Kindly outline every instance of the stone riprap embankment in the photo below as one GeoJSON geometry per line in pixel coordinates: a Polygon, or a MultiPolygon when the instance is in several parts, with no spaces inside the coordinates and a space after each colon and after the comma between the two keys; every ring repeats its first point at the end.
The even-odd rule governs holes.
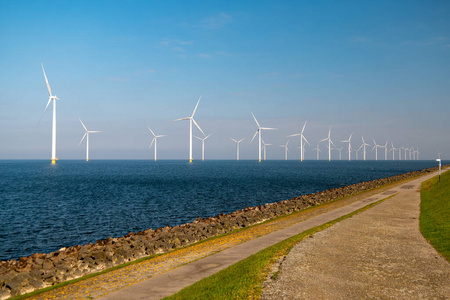
{"type": "Polygon", "coordinates": [[[64,248],[51,253],[38,253],[15,260],[4,261],[0,262],[0,300],[6,299],[10,297],[27,293],[66,281],[104,270],[124,263],[133,261],[140,258],[162,253],[240,228],[250,226],[280,216],[348,196],[430,172],[437,168],[432,168],[366,182],[359,183],[343,187],[330,189],[325,191],[306,195],[274,203],[245,208],[228,214],[223,214],[203,219],[199,218],[190,223],[172,227],[168,226],[154,230],[150,229],[135,233],[131,233],[119,238],[109,238],[85,245],[81,245],[64,248]]]}

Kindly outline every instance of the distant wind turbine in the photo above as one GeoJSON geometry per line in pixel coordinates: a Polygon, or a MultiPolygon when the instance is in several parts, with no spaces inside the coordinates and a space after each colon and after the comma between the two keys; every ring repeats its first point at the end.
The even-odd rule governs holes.
{"type": "MultiPolygon", "coordinates": [[[[402,160],[401,155],[401,151],[404,150],[404,147],[400,147],[399,149],[398,147],[399,160],[402,160]]],[[[405,159],[406,161],[406,156],[405,159]]]]}
{"type": "Polygon", "coordinates": [[[352,132],[348,140],[344,140],[340,142],[343,142],[348,143],[348,148],[349,162],[351,159],[351,142],[352,134],[353,134],[352,132]]]}
{"type": "Polygon", "coordinates": [[[232,138],[230,139],[232,140],[236,143],[237,147],[237,160],[239,160],[239,146],[240,142],[241,142],[245,139],[243,138],[240,140],[236,140],[232,138]]]}
{"type": "Polygon", "coordinates": [[[204,145],[205,145],[204,143],[206,139],[210,136],[212,135],[210,133],[209,135],[203,138],[202,138],[195,136],[196,138],[202,141],[202,161],[204,161],[204,147],[205,149],[204,145]]]}
{"type": "Polygon", "coordinates": [[[147,126],[149,130],[153,136],[153,138],[150,145],[149,146],[149,150],[153,144],[154,142],[154,160],[157,161],[157,139],[161,137],[163,137],[166,135],[155,135],[155,134],[151,129],[149,126],[147,126]]]}
{"type": "Polygon", "coordinates": [[[393,155],[392,153],[392,160],[395,160],[395,150],[399,150],[398,149],[394,147],[392,140],[391,142],[391,149],[390,148],[389,152],[392,151],[393,155]]]}
{"type": "Polygon", "coordinates": [[[80,145],[86,136],[86,161],[90,160],[89,159],[89,134],[92,133],[98,133],[102,131],[91,131],[87,130],[86,126],[85,126],[81,120],[80,118],[79,120],[85,130],[85,133],[82,138],[79,144],[80,145]]]}
{"type": "Polygon", "coordinates": [[[288,158],[288,150],[289,152],[288,147],[288,145],[289,141],[287,141],[285,145],[281,145],[279,146],[285,148],[285,160],[289,159],[288,158]]]}
{"type": "MultiPolygon", "coordinates": [[[[44,115],[51,101],[53,100],[53,109],[52,130],[52,145],[51,164],[55,164],[57,159],[56,152],[56,100],[60,100],[55,94],[53,97],[52,93],[46,74],[42,62],[41,64],[42,68],[49,94],[49,99],[47,104],[41,117],[44,115]]],[[[40,121],[40,119],[38,124],[39,126],[40,121]]]]}
{"type": "Polygon", "coordinates": [[[301,150],[301,161],[305,160],[304,159],[304,153],[305,151],[303,141],[304,141],[309,145],[310,145],[306,138],[304,137],[303,132],[304,132],[307,121],[305,121],[305,122],[302,129],[300,133],[290,135],[287,137],[300,136],[301,144],[300,148],[301,150]]]}
{"type": "Polygon", "coordinates": [[[316,150],[317,154],[316,153],[317,159],[318,161],[319,159],[319,152],[321,152],[319,148],[320,140],[317,144],[317,147],[313,149],[313,151],[316,150]]]}
{"type": "Polygon", "coordinates": [[[271,144],[266,144],[262,139],[263,146],[262,146],[264,153],[264,162],[266,159],[267,146],[273,145],[271,144]]]}
{"type": "Polygon", "coordinates": [[[190,126],[190,132],[189,151],[189,162],[192,162],[193,158],[192,153],[192,138],[193,137],[192,128],[193,122],[200,131],[205,136],[204,132],[202,130],[195,120],[194,121],[194,116],[202,96],[201,95],[197,103],[191,116],[174,120],[174,121],[189,120],[190,126]]]}
{"type": "Polygon", "coordinates": [[[253,141],[257,134],[259,135],[259,161],[261,161],[261,156],[262,144],[261,146],[262,140],[262,130],[275,130],[275,128],[273,128],[261,127],[253,113],[252,114],[252,115],[258,127],[258,128],[255,133],[253,137],[250,142],[250,143],[253,141]]]}
{"type": "Polygon", "coordinates": [[[331,125],[330,127],[328,137],[320,141],[320,142],[325,141],[329,140],[328,141],[328,153],[329,161],[331,161],[331,145],[332,143],[334,147],[335,146],[330,137],[331,131],[331,125]]]}
{"type": "Polygon", "coordinates": [[[363,148],[363,158],[365,162],[366,159],[366,151],[365,147],[368,146],[370,146],[370,144],[367,144],[364,140],[363,135],[362,137],[361,135],[363,144],[361,145],[363,148]]]}
{"type": "Polygon", "coordinates": [[[382,148],[384,146],[379,145],[378,146],[373,138],[374,146],[372,150],[372,152],[375,148],[376,156],[376,162],[378,159],[377,154],[377,150],[378,148],[382,148]]]}
{"type": "Polygon", "coordinates": [[[343,148],[344,147],[339,148],[333,148],[339,151],[339,160],[342,160],[342,156],[341,155],[343,148]]]}

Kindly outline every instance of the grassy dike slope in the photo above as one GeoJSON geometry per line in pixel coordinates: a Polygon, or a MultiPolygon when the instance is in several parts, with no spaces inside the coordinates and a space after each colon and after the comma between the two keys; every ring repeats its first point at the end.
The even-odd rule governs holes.
{"type": "MultiPolygon", "coordinates": [[[[362,211],[366,210],[383,201],[389,198],[388,197],[337,219],[317,227],[308,230],[274,245],[251,256],[219,272],[196,283],[165,299],[224,299],[260,299],[263,288],[263,284],[276,261],[288,254],[291,249],[299,242],[311,235],[327,228],[362,211]]],[[[279,272],[275,272],[272,276],[274,280],[279,272]]]]}
{"type": "Polygon", "coordinates": [[[438,252],[450,262],[450,172],[444,172],[441,176],[441,181],[439,182],[437,176],[427,181],[423,182],[421,192],[421,203],[420,226],[420,230],[422,234],[438,252]]]}

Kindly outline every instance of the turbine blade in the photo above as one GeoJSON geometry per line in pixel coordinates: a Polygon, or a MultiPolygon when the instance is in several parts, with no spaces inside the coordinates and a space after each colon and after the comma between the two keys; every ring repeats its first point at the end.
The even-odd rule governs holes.
{"type": "Polygon", "coordinates": [[[179,121],[184,120],[188,120],[191,118],[189,117],[185,117],[187,118],[182,118],[174,120],[172,121],[179,121]]]}
{"type": "Polygon", "coordinates": [[[79,119],[79,120],[81,123],[86,132],[88,132],[87,128],[86,127],[83,122],[82,122],[80,118],[79,119]]]}
{"type": "Polygon", "coordinates": [[[259,128],[255,133],[252,139],[251,139],[250,143],[252,143],[252,142],[258,133],[259,132],[259,128]]]}
{"type": "Polygon", "coordinates": [[[239,143],[241,142],[246,138],[242,138],[242,139],[237,142],[239,143]]]}
{"type": "Polygon", "coordinates": [[[52,99],[51,98],[50,96],[49,99],[49,100],[44,110],[44,111],[41,116],[36,127],[38,127],[43,117],[43,116],[45,113],[52,99]]]}
{"type": "Polygon", "coordinates": [[[149,130],[155,138],[155,136],[156,136],[149,126],[147,124],[147,126],[149,130]]]}
{"type": "Polygon", "coordinates": [[[195,136],[194,137],[200,140],[204,140],[202,138],[195,136]]]}
{"type": "Polygon", "coordinates": [[[239,142],[234,139],[232,137],[231,140],[237,143],[239,142]]]}
{"type": "Polygon", "coordinates": [[[45,79],[49,94],[50,98],[52,96],[51,89],[46,75],[42,62],[41,64],[45,79]]]}
{"type": "Polygon", "coordinates": [[[193,123],[197,126],[197,128],[201,131],[204,136],[205,136],[205,134],[201,128],[200,127],[195,120],[195,119],[192,118],[193,123]]]}
{"type": "Polygon", "coordinates": [[[277,130],[277,128],[272,128],[262,127],[259,129],[268,130],[277,130]]]}
{"type": "Polygon", "coordinates": [[[302,135],[302,137],[306,142],[309,146],[310,144],[306,138],[302,135]]]}
{"type": "Polygon", "coordinates": [[[252,112],[251,113],[259,129],[260,127],[260,126],[257,120],[256,119],[256,118],[252,112]]]}
{"type": "Polygon", "coordinates": [[[150,149],[154,142],[156,138],[154,137],[152,140],[150,146],[149,144],[149,149],[150,149]]]}
{"type": "Polygon", "coordinates": [[[287,137],[301,136],[300,135],[302,134],[300,133],[296,134],[288,135],[287,137]]]}
{"type": "Polygon", "coordinates": [[[191,118],[193,118],[197,109],[197,108],[202,97],[201,95],[197,103],[193,112],[191,116],[191,118]]]}
{"type": "Polygon", "coordinates": [[[302,129],[301,134],[303,133],[307,122],[306,120],[302,129]]]}
{"type": "Polygon", "coordinates": [[[88,133],[86,132],[83,136],[79,143],[80,146],[82,142],[88,133]]]}

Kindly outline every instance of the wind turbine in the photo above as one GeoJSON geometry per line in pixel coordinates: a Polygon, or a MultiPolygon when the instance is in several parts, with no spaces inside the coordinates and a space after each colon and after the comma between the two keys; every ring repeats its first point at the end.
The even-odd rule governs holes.
{"type": "Polygon", "coordinates": [[[155,153],[154,156],[154,160],[157,161],[157,138],[163,137],[166,135],[155,135],[155,134],[151,129],[149,126],[147,126],[149,130],[153,136],[153,138],[150,145],[149,146],[149,150],[153,144],[154,142],[155,146],[154,149],[155,153]]]}
{"type": "Polygon", "coordinates": [[[210,133],[209,135],[203,138],[202,138],[195,136],[196,138],[202,141],[202,161],[204,161],[204,143],[206,139],[210,136],[212,135],[210,133]]]}
{"type": "Polygon", "coordinates": [[[239,160],[239,143],[243,141],[244,139],[243,137],[242,139],[238,141],[232,138],[230,139],[233,140],[237,145],[237,160],[239,160]]]}
{"type": "Polygon", "coordinates": [[[266,160],[266,155],[267,149],[266,151],[267,146],[273,145],[271,144],[266,144],[262,139],[263,146],[262,146],[264,153],[264,160],[266,160]]]}
{"type": "Polygon", "coordinates": [[[279,146],[285,148],[285,160],[289,159],[288,158],[287,155],[289,150],[288,149],[288,145],[289,141],[286,141],[288,142],[284,145],[281,145],[279,146]]]}
{"type": "Polygon", "coordinates": [[[407,151],[411,150],[408,148],[404,148],[404,160],[407,160],[407,151]]]}
{"type": "MultiPolygon", "coordinates": [[[[399,149],[398,147],[399,159],[399,160],[403,160],[401,158],[401,150],[404,150],[404,147],[400,147],[399,149]]],[[[406,156],[405,159],[406,161],[406,156]]]]}
{"type": "Polygon", "coordinates": [[[192,132],[193,122],[200,131],[205,136],[204,132],[202,130],[197,123],[194,118],[195,113],[197,109],[199,103],[202,97],[201,95],[197,103],[191,116],[174,120],[174,121],[189,120],[190,126],[190,131],[189,150],[189,162],[192,162],[193,159],[192,154],[192,136],[193,138],[192,132]]]}
{"type": "Polygon", "coordinates": [[[317,154],[316,153],[317,159],[318,161],[319,159],[319,152],[321,152],[319,148],[320,140],[317,144],[317,147],[313,149],[313,151],[316,150],[317,154]]]}
{"type": "Polygon", "coordinates": [[[275,128],[273,128],[261,127],[253,113],[252,114],[252,115],[258,127],[258,128],[255,133],[253,137],[250,142],[251,143],[253,141],[257,134],[259,135],[259,163],[261,160],[261,152],[262,146],[261,144],[262,140],[261,131],[264,130],[275,130],[275,128]]]}
{"type": "MultiPolygon", "coordinates": [[[[55,164],[57,159],[56,152],[56,100],[60,100],[55,94],[53,97],[52,93],[46,74],[42,62],[41,64],[42,68],[49,94],[49,99],[42,116],[41,117],[44,115],[51,101],[53,100],[53,109],[52,130],[52,145],[51,164],[55,164]]],[[[38,126],[40,122],[41,121],[39,121],[38,126]]]]}
{"type": "Polygon", "coordinates": [[[86,136],[86,161],[90,160],[89,159],[89,134],[92,133],[98,133],[102,131],[88,131],[86,127],[81,120],[80,118],[79,120],[85,130],[85,133],[82,138],[79,144],[80,145],[86,136]]]}
{"type": "Polygon", "coordinates": [[[383,146],[379,145],[378,146],[373,138],[374,146],[372,150],[372,152],[375,148],[376,156],[376,162],[377,160],[377,151],[378,147],[383,148],[383,146]]]}
{"type": "Polygon", "coordinates": [[[370,144],[365,143],[363,136],[362,137],[361,135],[363,144],[361,145],[363,148],[363,158],[365,162],[366,159],[366,151],[365,147],[368,146],[370,146],[370,144]]]}
{"type": "Polygon", "coordinates": [[[395,160],[395,150],[399,150],[398,149],[394,147],[392,140],[391,142],[391,149],[390,148],[389,152],[392,151],[393,155],[392,156],[392,160],[395,160]]]}
{"type": "Polygon", "coordinates": [[[352,132],[348,140],[344,140],[340,142],[346,142],[348,143],[348,147],[349,161],[351,160],[351,142],[352,134],[353,134],[352,132]]]}
{"type": "Polygon", "coordinates": [[[305,160],[304,159],[304,148],[303,141],[304,141],[309,145],[310,145],[306,138],[303,136],[303,132],[304,132],[307,121],[305,121],[305,122],[302,129],[300,133],[290,135],[287,137],[300,136],[301,142],[301,147],[300,145],[301,153],[301,161],[305,160]]]}
{"type": "Polygon", "coordinates": [[[328,139],[328,147],[329,161],[331,161],[331,145],[332,143],[334,147],[335,146],[333,142],[332,142],[330,137],[331,131],[331,125],[330,127],[328,137],[318,142],[327,141],[328,139]]]}

